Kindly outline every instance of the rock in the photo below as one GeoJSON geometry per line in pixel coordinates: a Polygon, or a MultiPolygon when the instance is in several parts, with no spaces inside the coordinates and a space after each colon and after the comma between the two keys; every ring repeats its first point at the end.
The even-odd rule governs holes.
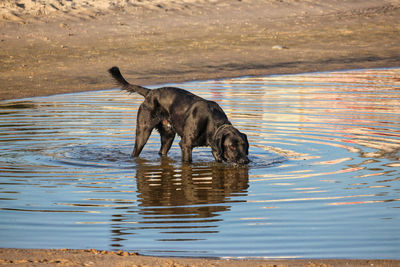
{"type": "Polygon", "coordinates": [[[275,45],[271,48],[277,50],[289,49],[288,48],[288,47],[283,46],[279,45],[275,45]]]}

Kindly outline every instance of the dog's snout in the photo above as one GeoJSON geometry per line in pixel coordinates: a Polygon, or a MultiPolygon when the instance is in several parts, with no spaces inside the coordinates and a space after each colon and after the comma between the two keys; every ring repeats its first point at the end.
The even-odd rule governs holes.
{"type": "Polygon", "coordinates": [[[250,163],[250,161],[248,157],[244,157],[246,158],[242,158],[237,162],[240,164],[246,164],[250,163]]]}

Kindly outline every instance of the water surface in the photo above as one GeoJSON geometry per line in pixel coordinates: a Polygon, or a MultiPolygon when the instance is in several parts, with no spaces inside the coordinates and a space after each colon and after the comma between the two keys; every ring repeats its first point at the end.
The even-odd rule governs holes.
{"type": "Polygon", "coordinates": [[[116,250],[133,250],[145,255],[296,258],[400,258],[400,69],[393,68],[245,78],[173,84],[220,104],[234,125],[249,136],[251,165],[239,168],[215,163],[209,148],[194,149],[192,166],[184,166],[180,161],[179,137],[175,142],[167,157],[159,158],[159,136],[154,132],[139,159],[129,158],[133,148],[136,113],[143,97],[113,90],[79,93],[0,102],[0,246],[18,248],[90,248],[116,250]]]}

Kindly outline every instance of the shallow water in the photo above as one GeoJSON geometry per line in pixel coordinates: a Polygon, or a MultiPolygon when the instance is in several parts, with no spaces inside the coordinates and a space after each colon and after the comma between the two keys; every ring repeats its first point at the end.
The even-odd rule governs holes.
{"type": "Polygon", "coordinates": [[[247,167],[235,167],[215,163],[209,148],[195,149],[191,166],[181,165],[177,138],[167,158],[158,157],[159,137],[154,132],[139,159],[129,158],[134,140],[136,111],[143,99],[137,95],[129,95],[118,90],[90,92],[0,102],[0,246],[18,248],[89,248],[119,250],[134,250],[145,255],[296,258],[400,258],[400,69],[396,68],[233,79],[173,84],[220,104],[234,125],[249,136],[251,164],[247,167]]]}

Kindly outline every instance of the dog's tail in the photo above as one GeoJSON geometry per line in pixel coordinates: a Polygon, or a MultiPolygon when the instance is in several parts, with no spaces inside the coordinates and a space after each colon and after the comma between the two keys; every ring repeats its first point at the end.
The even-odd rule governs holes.
{"type": "Polygon", "coordinates": [[[117,82],[119,86],[120,84],[122,88],[122,89],[132,93],[136,92],[137,93],[145,97],[150,91],[150,89],[140,86],[131,84],[125,80],[125,79],[122,75],[118,67],[113,67],[108,70],[108,71],[117,82]]]}

